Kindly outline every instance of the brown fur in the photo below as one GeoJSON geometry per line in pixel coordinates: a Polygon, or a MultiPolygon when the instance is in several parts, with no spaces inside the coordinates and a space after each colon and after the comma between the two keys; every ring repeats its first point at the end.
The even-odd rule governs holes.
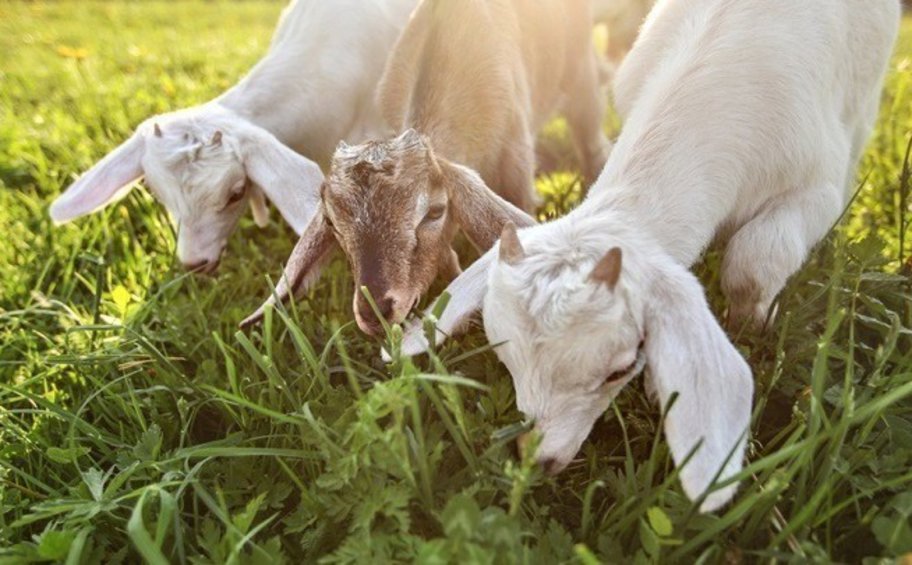
{"type": "Polygon", "coordinates": [[[319,266],[337,241],[348,258],[356,283],[353,306],[359,326],[365,333],[379,333],[383,327],[359,288],[366,287],[384,317],[393,322],[402,321],[439,274],[453,279],[461,272],[457,257],[450,245],[459,228],[479,250],[487,250],[498,240],[502,226],[509,222],[522,226],[534,225],[535,220],[493,193],[473,171],[436,156],[426,141],[412,129],[397,138],[338,149],[333,161],[332,171],[321,192],[323,213],[316,216],[297,244],[274,295],[242,324],[248,326],[260,320],[267,305],[287,300],[292,294],[300,294],[315,277],[319,266]],[[428,221],[427,213],[434,208],[446,210],[439,219],[428,221]]]}
{"type": "Polygon", "coordinates": [[[604,107],[598,83],[598,68],[591,40],[591,0],[425,0],[419,5],[390,58],[378,91],[384,116],[394,128],[413,128],[428,136],[436,151],[446,158],[477,170],[488,185],[514,204],[530,212],[536,202],[533,186],[535,134],[547,118],[566,101],[565,110],[587,179],[594,180],[604,163],[607,143],[600,129],[604,107]]]}
{"type": "MultiPolygon", "coordinates": [[[[439,274],[454,278],[461,271],[451,243],[460,227],[479,250],[486,251],[498,240],[502,228],[509,220],[520,226],[532,225],[535,220],[521,211],[534,209],[534,132],[564,100],[569,101],[567,113],[587,176],[592,180],[603,166],[607,144],[600,127],[603,110],[591,37],[591,0],[425,0],[420,3],[389,60],[379,90],[379,104],[387,121],[407,131],[394,139],[337,149],[323,192],[323,214],[334,235],[347,256],[356,281],[353,306],[359,327],[368,334],[380,333],[382,326],[360,289],[366,286],[382,317],[392,322],[402,321],[439,274]],[[433,220],[434,210],[444,210],[442,217],[433,220]]],[[[294,282],[313,280],[317,253],[298,249],[323,249],[304,234],[287,266],[284,281],[271,301],[282,300],[308,286],[294,282]]],[[[246,321],[253,324],[259,312],[246,321]]]]}

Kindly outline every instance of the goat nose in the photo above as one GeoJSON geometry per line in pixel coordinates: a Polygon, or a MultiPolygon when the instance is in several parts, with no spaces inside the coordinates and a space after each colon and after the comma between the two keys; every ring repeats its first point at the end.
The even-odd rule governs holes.
{"type": "Polygon", "coordinates": [[[377,303],[378,310],[380,314],[385,320],[389,320],[393,314],[394,308],[394,300],[389,297],[385,297],[377,303]]]}
{"type": "Polygon", "coordinates": [[[376,306],[376,312],[371,303],[366,297],[361,296],[358,305],[361,312],[362,316],[369,320],[379,322],[377,314],[384,320],[388,320],[393,316],[395,303],[394,299],[387,295],[382,298],[374,298],[373,302],[376,306]]]}

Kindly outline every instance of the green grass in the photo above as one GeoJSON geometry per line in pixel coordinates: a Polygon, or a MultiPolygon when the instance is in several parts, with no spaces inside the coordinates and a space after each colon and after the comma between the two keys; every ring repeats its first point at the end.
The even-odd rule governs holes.
{"type": "MultiPolygon", "coordinates": [[[[912,127],[912,26],[906,26],[890,76],[878,130],[861,167],[859,196],[843,221],[781,296],[780,317],[769,334],[733,336],[754,369],[757,388],[749,466],[734,504],[714,515],[698,515],[679,487],[659,427],[660,413],[646,401],[641,384],[629,387],[596,427],[576,463],[556,480],[544,479],[529,462],[516,460],[511,441],[521,427],[510,380],[478,330],[450,344],[436,357],[381,364],[378,344],[361,336],[350,321],[351,277],[338,259],[309,298],[247,337],[236,332],[236,323],[262,299],[293,243],[292,231],[276,222],[262,231],[245,218],[216,279],[188,277],[173,265],[174,234],[163,211],[141,190],[102,213],[55,229],[45,211],[55,195],[151,114],[204,101],[227,87],[263,53],[281,5],[275,2],[0,3],[0,235],[0,439],[0,561],[149,562],[377,562],[420,558],[425,562],[576,562],[863,561],[912,553],[912,304],[910,300],[910,202],[903,166],[912,127]]],[[[549,212],[559,212],[576,201],[572,170],[541,180],[549,212]]],[[[712,251],[697,269],[718,312],[725,308],[718,290],[718,254],[712,251]]],[[[549,129],[548,146],[566,149],[559,123],[549,129]]]]}

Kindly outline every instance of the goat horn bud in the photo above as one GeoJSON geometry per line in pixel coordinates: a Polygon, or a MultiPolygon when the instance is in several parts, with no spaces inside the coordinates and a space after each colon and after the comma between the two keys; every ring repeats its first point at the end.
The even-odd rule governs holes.
{"type": "Polygon", "coordinates": [[[427,150],[427,156],[428,162],[431,168],[433,177],[437,179],[443,179],[443,172],[439,162],[433,149],[430,144],[426,144],[427,150]]]}
{"type": "Polygon", "coordinates": [[[407,146],[415,144],[423,144],[423,140],[421,135],[413,128],[409,128],[400,135],[397,140],[407,146]]]}
{"type": "Polygon", "coordinates": [[[211,145],[220,145],[222,142],[222,133],[220,130],[216,130],[213,136],[211,141],[211,145]]]}
{"type": "Polygon", "coordinates": [[[155,137],[159,137],[159,138],[163,137],[163,134],[161,129],[158,123],[154,123],[153,128],[155,137]]]}

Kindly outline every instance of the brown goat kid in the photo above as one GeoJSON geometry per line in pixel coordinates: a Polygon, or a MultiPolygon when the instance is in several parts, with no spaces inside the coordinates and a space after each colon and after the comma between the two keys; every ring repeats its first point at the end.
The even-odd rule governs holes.
{"type": "Polygon", "coordinates": [[[420,3],[392,53],[379,87],[379,105],[387,122],[406,131],[394,139],[338,149],[321,192],[322,207],[293,252],[273,297],[241,325],[249,325],[260,320],[264,306],[305,290],[338,241],[346,254],[356,281],[353,305],[356,320],[362,331],[373,335],[382,331],[382,323],[360,289],[367,287],[382,318],[393,323],[403,320],[439,274],[451,279],[460,273],[459,260],[450,245],[460,227],[480,252],[491,248],[508,220],[525,227],[535,221],[522,212],[534,210],[535,133],[562,104],[587,178],[594,179],[603,166],[609,145],[601,129],[604,102],[599,89],[596,56],[591,40],[592,14],[589,0],[425,0],[420,3]]]}
{"type": "Polygon", "coordinates": [[[359,287],[367,287],[382,316],[392,322],[402,322],[439,274],[451,280],[461,272],[458,259],[450,244],[460,228],[479,251],[488,250],[498,239],[503,225],[511,221],[520,226],[534,225],[535,220],[491,191],[475,171],[435,156],[427,141],[413,129],[392,140],[368,143],[352,147],[341,145],[334,157],[330,174],[321,188],[322,212],[315,215],[292,252],[275,292],[256,312],[241,323],[243,328],[261,321],[266,307],[304,293],[315,279],[337,245],[342,247],[352,267],[356,286],[353,303],[357,323],[364,332],[374,336],[382,331],[382,326],[359,287]]]}

